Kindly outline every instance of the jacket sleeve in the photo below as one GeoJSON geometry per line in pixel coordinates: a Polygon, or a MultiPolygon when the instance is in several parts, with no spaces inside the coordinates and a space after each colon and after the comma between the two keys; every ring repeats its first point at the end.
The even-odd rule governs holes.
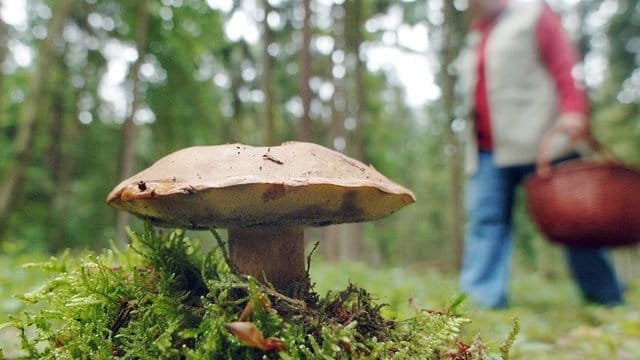
{"type": "Polygon", "coordinates": [[[560,113],[579,113],[584,115],[588,115],[588,103],[586,93],[582,82],[577,79],[573,76],[573,71],[577,61],[577,55],[574,47],[564,30],[559,16],[552,11],[547,5],[545,5],[537,25],[536,34],[539,51],[542,62],[551,76],[556,86],[558,95],[558,102],[560,105],[560,113]]]}

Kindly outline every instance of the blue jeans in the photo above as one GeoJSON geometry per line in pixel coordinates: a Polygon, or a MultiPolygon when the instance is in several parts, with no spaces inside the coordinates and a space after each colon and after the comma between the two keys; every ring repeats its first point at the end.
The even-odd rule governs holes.
{"type": "MultiPolygon", "coordinates": [[[[472,301],[480,306],[492,308],[505,308],[508,304],[508,286],[510,270],[510,257],[512,246],[512,212],[515,190],[525,177],[535,170],[534,164],[529,165],[498,168],[493,164],[492,153],[480,151],[478,172],[468,179],[465,197],[465,207],[467,215],[467,223],[463,261],[460,277],[461,289],[467,293],[472,301]]],[[[567,248],[566,253],[571,274],[580,288],[585,299],[589,301],[605,305],[614,305],[622,302],[622,291],[607,251],[603,249],[594,250],[574,248],[567,248]]]]}

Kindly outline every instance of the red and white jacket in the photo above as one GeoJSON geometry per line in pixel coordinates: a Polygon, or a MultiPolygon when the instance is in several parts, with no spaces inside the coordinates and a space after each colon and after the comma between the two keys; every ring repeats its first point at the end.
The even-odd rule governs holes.
{"type": "MultiPolygon", "coordinates": [[[[473,24],[456,64],[459,79],[458,88],[460,98],[466,101],[464,108],[470,121],[467,127],[468,142],[467,153],[467,173],[475,172],[478,148],[493,152],[496,166],[520,165],[535,162],[541,137],[557,120],[562,113],[580,113],[586,115],[588,111],[586,95],[582,87],[572,75],[576,62],[575,50],[565,33],[559,18],[542,0],[529,1],[511,0],[496,17],[485,22],[473,24]]],[[[565,144],[557,143],[554,158],[571,151],[565,144]]],[[[558,140],[566,143],[566,139],[558,140]]]]}

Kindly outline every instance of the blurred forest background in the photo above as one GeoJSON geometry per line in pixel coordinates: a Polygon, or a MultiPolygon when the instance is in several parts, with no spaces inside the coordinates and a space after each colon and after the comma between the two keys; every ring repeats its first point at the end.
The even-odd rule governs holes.
{"type": "MultiPolygon", "coordinates": [[[[309,241],[320,240],[318,255],[329,261],[353,259],[379,265],[424,264],[455,273],[459,261],[463,224],[461,206],[463,178],[458,134],[462,125],[456,112],[454,77],[447,69],[455,57],[466,28],[465,1],[317,0],[3,0],[0,36],[0,251],[38,251],[56,253],[65,248],[104,248],[112,238],[119,245],[126,243],[123,226],[139,222],[106,206],[105,196],[119,181],[173,151],[187,146],[239,142],[254,145],[275,145],[288,140],[313,141],[367,162],[395,181],[415,191],[418,202],[384,220],[373,223],[322,228],[310,232],[309,241]]],[[[640,0],[549,0],[549,4],[562,15],[568,30],[583,55],[583,67],[592,105],[593,125],[597,137],[622,161],[640,167],[640,0]]],[[[544,268],[557,251],[545,243],[527,218],[526,205],[521,200],[517,211],[519,259],[529,267],[544,268]]],[[[626,275],[636,272],[637,249],[619,251],[626,275]]]]}

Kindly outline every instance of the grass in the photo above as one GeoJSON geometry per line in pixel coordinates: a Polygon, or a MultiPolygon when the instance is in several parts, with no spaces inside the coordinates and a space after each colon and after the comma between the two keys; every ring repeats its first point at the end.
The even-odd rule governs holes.
{"type": "MultiPolygon", "coordinates": [[[[611,308],[584,304],[570,279],[564,273],[552,277],[546,273],[516,269],[511,288],[511,308],[499,311],[480,309],[463,304],[460,309],[472,322],[463,330],[469,335],[481,334],[483,342],[493,351],[499,348],[513,327],[515,317],[520,321],[520,331],[512,348],[510,359],[544,360],[603,359],[632,360],[640,357],[640,278],[629,282],[626,294],[627,305],[611,308]]],[[[377,296],[381,302],[389,304],[388,315],[400,318],[411,316],[416,307],[430,309],[440,309],[458,296],[457,282],[455,275],[441,273],[426,267],[375,269],[363,264],[342,264],[312,263],[311,277],[316,281],[318,292],[339,288],[349,281],[356,283],[377,296]]]]}
{"type": "MultiPolygon", "coordinates": [[[[468,338],[480,333],[484,342],[493,353],[499,348],[513,327],[515,318],[519,319],[520,331],[511,350],[510,359],[616,359],[623,360],[640,358],[640,291],[640,280],[634,279],[628,282],[627,304],[616,308],[605,308],[583,304],[572,283],[561,270],[552,276],[547,272],[533,272],[518,266],[513,276],[511,299],[512,305],[508,310],[492,311],[480,309],[464,304],[459,308],[472,322],[463,330],[468,338]]],[[[312,262],[311,277],[319,294],[343,289],[351,282],[367,290],[388,306],[384,310],[384,315],[390,318],[403,319],[412,317],[418,309],[439,310],[455,301],[459,294],[455,275],[442,273],[427,266],[415,266],[391,268],[376,268],[360,263],[348,263],[328,264],[315,257],[312,262]]],[[[46,275],[42,270],[23,268],[22,264],[47,259],[41,253],[4,245],[0,257],[0,323],[7,321],[10,314],[21,314],[25,306],[12,295],[31,292],[40,285],[46,275]]],[[[0,331],[0,348],[4,348],[4,355],[8,358],[17,351],[15,330],[9,328],[0,331]]]]}
{"type": "MultiPolygon", "coordinates": [[[[9,316],[21,313],[25,308],[25,304],[14,296],[30,292],[38,288],[45,279],[47,274],[43,271],[34,269],[26,269],[21,265],[36,261],[42,261],[47,258],[38,250],[33,251],[24,246],[19,243],[4,242],[0,248],[0,324],[9,321],[9,316]]],[[[0,330],[0,349],[4,349],[5,356],[15,353],[17,349],[18,343],[16,330],[12,328],[8,328],[0,330]]]]}

